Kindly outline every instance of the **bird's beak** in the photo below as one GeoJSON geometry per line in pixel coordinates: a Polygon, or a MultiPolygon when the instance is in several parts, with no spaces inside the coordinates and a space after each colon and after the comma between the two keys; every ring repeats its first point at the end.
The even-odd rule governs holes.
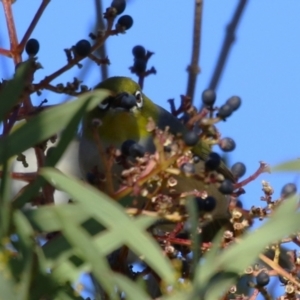
{"type": "Polygon", "coordinates": [[[134,95],[129,94],[125,92],[124,92],[117,95],[116,96],[114,100],[113,107],[113,108],[117,109],[130,110],[136,106],[136,99],[134,95]]]}

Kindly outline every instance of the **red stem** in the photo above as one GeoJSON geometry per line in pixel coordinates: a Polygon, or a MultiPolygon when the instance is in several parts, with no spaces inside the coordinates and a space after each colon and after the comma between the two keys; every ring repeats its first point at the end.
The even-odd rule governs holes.
{"type": "Polygon", "coordinates": [[[0,48],[0,55],[7,56],[7,57],[11,57],[12,55],[11,56],[11,51],[10,51],[6,49],[0,48]]]}
{"type": "Polygon", "coordinates": [[[270,166],[263,162],[260,162],[260,165],[258,169],[254,174],[250,176],[246,179],[242,181],[235,184],[235,190],[238,189],[239,189],[246,185],[250,182],[254,180],[261,174],[265,172],[271,173],[270,172],[270,166]]]}
{"type": "MultiPolygon", "coordinates": [[[[35,180],[37,176],[37,174],[36,172],[26,173],[14,172],[10,174],[10,177],[13,179],[27,182],[31,182],[35,180]]],[[[0,178],[2,178],[3,174],[1,170],[0,173],[0,178]]]]}
{"type": "Polygon", "coordinates": [[[15,64],[21,62],[21,57],[19,53],[17,53],[18,43],[17,35],[13,16],[11,5],[12,5],[12,1],[10,0],[2,0],[4,12],[8,30],[10,42],[10,47],[13,59],[15,64]]]}

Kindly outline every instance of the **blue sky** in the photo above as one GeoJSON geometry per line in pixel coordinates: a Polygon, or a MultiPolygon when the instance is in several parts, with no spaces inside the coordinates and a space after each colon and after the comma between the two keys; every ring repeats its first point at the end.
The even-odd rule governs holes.
{"type": "MultiPolygon", "coordinates": [[[[237,32],[236,41],[231,52],[217,91],[217,105],[221,105],[232,95],[240,96],[243,102],[241,108],[226,121],[218,125],[223,137],[230,136],[237,142],[236,150],[230,154],[230,162],[243,161],[247,167],[247,175],[251,175],[258,167],[258,162],[262,160],[273,165],[289,159],[299,158],[299,144],[297,130],[299,125],[300,95],[300,52],[299,23],[300,0],[249,1],[237,32]]],[[[179,103],[180,95],[186,92],[187,75],[186,67],[190,63],[194,1],[180,0],[130,0],[125,12],[133,17],[134,25],[126,34],[112,37],[107,42],[108,54],[111,61],[109,72],[111,76],[116,75],[133,76],[128,69],[133,60],[131,48],[139,43],[155,53],[148,64],[156,67],[158,73],[147,78],[145,83],[144,92],[157,103],[169,109],[166,99],[175,98],[179,103]]],[[[94,1],[68,0],[52,0],[32,36],[40,41],[40,50],[38,57],[44,68],[36,73],[36,82],[65,64],[66,59],[63,50],[75,44],[78,40],[88,37],[94,22],[94,1]]],[[[202,73],[199,75],[195,100],[199,103],[202,90],[207,87],[224,37],[225,30],[238,0],[204,0],[200,62],[202,73]]],[[[246,193],[243,197],[246,209],[253,205],[260,205],[262,179],[270,181],[275,190],[275,197],[279,196],[281,188],[287,182],[299,183],[298,173],[288,174],[264,174],[246,187],[246,193]]],[[[13,5],[19,38],[21,38],[41,1],[19,1],[13,5]]],[[[84,75],[84,82],[91,87],[100,81],[98,66],[92,65],[88,73],[84,75]]],[[[7,59],[0,58],[0,78],[10,77],[13,73],[13,63],[7,59]]],[[[0,44],[8,47],[4,18],[0,9],[0,44]]],[[[45,98],[51,103],[66,100],[65,96],[44,92],[39,102],[45,98]]],[[[59,78],[55,83],[70,81],[80,72],[76,67],[59,78]]],[[[104,7],[109,6],[111,0],[104,0],[104,7]]]]}

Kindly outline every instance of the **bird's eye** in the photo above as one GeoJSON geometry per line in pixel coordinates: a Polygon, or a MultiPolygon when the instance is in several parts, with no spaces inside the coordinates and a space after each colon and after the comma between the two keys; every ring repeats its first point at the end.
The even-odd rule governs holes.
{"type": "Polygon", "coordinates": [[[110,102],[110,97],[109,97],[105,99],[100,103],[99,103],[98,107],[102,110],[105,110],[109,108],[110,102]]]}
{"type": "Polygon", "coordinates": [[[143,100],[142,93],[140,91],[136,91],[135,94],[137,107],[140,108],[144,107],[143,106],[143,100]]]}

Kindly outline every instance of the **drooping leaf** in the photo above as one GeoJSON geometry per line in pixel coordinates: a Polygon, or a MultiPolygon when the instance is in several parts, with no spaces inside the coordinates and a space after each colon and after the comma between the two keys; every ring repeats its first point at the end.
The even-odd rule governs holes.
{"type": "Polygon", "coordinates": [[[300,168],[300,159],[296,159],[296,160],[287,161],[279,164],[271,168],[271,171],[274,172],[299,172],[300,168]]]}
{"type": "Polygon", "coordinates": [[[172,282],[174,279],[171,265],[161,254],[161,250],[159,246],[143,228],[139,228],[135,226],[135,222],[128,217],[124,212],[122,207],[112,199],[90,186],[77,180],[69,178],[56,170],[50,168],[46,168],[41,171],[41,175],[54,186],[65,191],[76,201],[82,205],[82,210],[88,211],[91,215],[108,229],[108,230],[113,231],[123,232],[123,243],[133,250],[138,256],[143,256],[145,261],[168,283],[172,282]]]}
{"type": "Polygon", "coordinates": [[[1,90],[0,95],[0,101],[1,105],[0,114],[0,120],[1,122],[4,118],[16,104],[20,101],[20,97],[26,83],[26,78],[28,75],[31,67],[33,63],[34,63],[32,59],[29,60],[21,64],[17,69],[13,79],[12,80],[8,80],[3,89],[1,90]]]}
{"type": "MultiPolygon", "coordinates": [[[[259,255],[267,245],[283,237],[299,230],[300,224],[300,214],[297,210],[297,206],[298,198],[295,196],[285,200],[280,206],[272,215],[268,221],[257,230],[253,232],[246,233],[241,241],[236,244],[231,246],[224,250],[216,256],[214,261],[212,263],[212,253],[208,254],[208,260],[204,261],[203,265],[198,265],[198,269],[195,278],[195,284],[203,288],[209,284],[210,280],[221,270],[226,273],[240,274],[250,265],[255,262],[259,255]]],[[[221,287],[225,290],[229,287],[232,280],[225,278],[221,287]]],[[[218,287],[218,283],[215,284],[217,294],[221,291],[218,287]]]]}
{"type": "Polygon", "coordinates": [[[10,134],[0,139],[0,165],[9,158],[22,152],[44,141],[65,128],[71,121],[74,115],[75,115],[84,107],[87,111],[92,109],[98,105],[101,100],[105,99],[109,94],[109,92],[102,90],[92,91],[81,96],[75,101],[65,103],[56,107],[50,108],[33,117],[26,123],[25,123],[10,134]]]}

